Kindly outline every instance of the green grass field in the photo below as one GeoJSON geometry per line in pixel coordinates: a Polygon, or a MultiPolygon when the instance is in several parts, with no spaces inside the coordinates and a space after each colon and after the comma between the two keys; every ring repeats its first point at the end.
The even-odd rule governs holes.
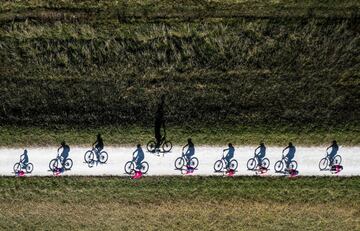
{"type": "MultiPolygon", "coordinates": [[[[245,141],[256,144],[261,138],[277,145],[292,139],[305,145],[327,143],[335,137],[348,145],[359,145],[360,115],[360,67],[359,63],[360,33],[359,1],[284,1],[245,1],[230,0],[222,1],[194,1],[190,0],[174,1],[161,0],[135,1],[45,0],[15,1],[5,0],[0,2],[0,103],[0,145],[45,144],[58,143],[52,137],[74,131],[67,140],[83,142],[89,130],[107,130],[108,134],[127,127],[137,140],[143,141],[153,123],[157,102],[161,94],[167,94],[165,109],[168,126],[174,138],[185,139],[188,133],[198,138],[200,143],[223,142],[230,136],[238,143],[245,141]],[[231,131],[218,138],[213,132],[213,127],[231,131]],[[39,131],[51,139],[40,140],[32,134],[39,131]],[[16,135],[10,138],[5,134],[10,130],[16,135]],[[280,139],[267,133],[280,134],[280,139]],[[62,130],[52,129],[67,126],[62,130]],[[31,134],[26,139],[23,134],[31,134]]],[[[133,144],[132,134],[127,137],[121,133],[107,139],[112,144],[133,144]]]]}
{"type": "Polygon", "coordinates": [[[43,177],[19,178],[1,177],[0,182],[0,230],[62,230],[66,229],[77,230],[239,230],[360,230],[360,177],[300,177],[295,179],[263,177],[237,177],[233,178],[213,177],[147,177],[136,181],[120,177],[43,177]]]}

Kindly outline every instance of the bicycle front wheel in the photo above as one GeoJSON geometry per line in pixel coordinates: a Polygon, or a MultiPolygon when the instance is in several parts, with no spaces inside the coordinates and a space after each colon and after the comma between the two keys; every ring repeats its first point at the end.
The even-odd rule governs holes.
{"type": "Polygon", "coordinates": [[[153,139],[151,142],[150,140],[147,144],[147,148],[148,152],[155,152],[156,144],[156,143],[153,139]]]}
{"type": "Polygon", "coordinates": [[[329,160],[326,158],[322,158],[319,163],[319,168],[321,171],[326,169],[327,168],[329,164],[329,160]]]}
{"type": "Polygon", "coordinates": [[[216,172],[220,172],[223,168],[223,161],[221,160],[217,160],[214,164],[214,171],[216,172]]]}
{"type": "Polygon", "coordinates": [[[274,166],[275,173],[276,172],[281,172],[283,169],[284,165],[283,161],[280,160],[276,162],[274,166]]]}
{"type": "Polygon", "coordinates": [[[16,163],[13,167],[14,174],[15,173],[16,173],[20,171],[21,170],[21,166],[20,163],[16,163]]]}
{"type": "Polygon", "coordinates": [[[247,166],[248,170],[254,170],[256,168],[257,160],[256,162],[255,158],[250,158],[247,163],[247,166]]]}
{"type": "Polygon", "coordinates": [[[131,175],[134,170],[134,163],[132,161],[128,161],[128,163],[127,161],[124,167],[125,173],[131,175]]]}
{"type": "Polygon", "coordinates": [[[170,152],[172,148],[172,144],[171,141],[165,141],[163,145],[162,146],[163,151],[166,152],[170,152]]]}
{"type": "Polygon", "coordinates": [[[175,169],[182,169],[185,164],[185,162],[183,158],[182,157],[178,157],[175,161],[174,166],[175,164],[175,169]]]}
{"type": "Polygon", "coordinates": [[[99,154],[99,159],[100,163],[106,163],[108,159],[108,155],[107,152],[103,151],[99,154]]]}
{"type": "Polygon", "coordinates": [[[53,171],[58,167],[58,160],[56,159],[52,159],[49,163],[49,168],[52,172],[53,171]]]}

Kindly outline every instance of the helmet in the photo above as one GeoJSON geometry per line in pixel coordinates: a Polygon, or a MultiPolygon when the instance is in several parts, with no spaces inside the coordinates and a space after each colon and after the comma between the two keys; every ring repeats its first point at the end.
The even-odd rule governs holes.
{"type": "Polygon", "coordinates": [[[233,146],[232,143],[228,143],[228,146],[231,147],[233,146]]]}
{"type": "Polygon", "coordinates": [[[338,141],[334,140],[333,139],[332,144],[336,145],[334,144],[337,144],[337,142],[338,141]]]}
{"type": "Polygon", "coordinates": [[[137,148],[140,148],[141,146],[141,144],[137,144],[137,148]]]}
{"type": "Polygon", "coordinates": [[[289,142],[289,146],[293,146],[292,142],[289,142]]]}
{"type": "Polygon", "coordinates": [[[192,142],[192,139],[190,138],[188,138],[187,142],[188,140],[188,143],[192,142]]]}
{"type": "Polygon", "coordinates": [[[65,141],[62,141],[61,144],[61,146],[64,146],[66,144],[65,141]]]}

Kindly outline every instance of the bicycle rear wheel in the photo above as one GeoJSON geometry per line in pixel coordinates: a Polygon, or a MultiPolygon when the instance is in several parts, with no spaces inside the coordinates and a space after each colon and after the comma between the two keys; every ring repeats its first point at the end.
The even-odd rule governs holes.
{"type": "Polygon", "coordinates": [[[270,162],[268,158],[264,158],[262,161],[262,167],[266,168],[267,170],[269,168],[270,164],[270,162]]]}
{"type": "Polygon", "coordinates": [[[140,172],[141,170],[142,174],[146,174],[148,172],[149,168],[149,164],[145,161],[141,163],[141,167],[140,172]]]}
{"type": "Polygon", "coordinates": [[[319,162],[319,168],[321,171],[326,169],[327,168],[329,164],[329,160],[326,158],[322,158],[319,162]]]}
{"type": "Polygon", "coordinates": [[[193,167],[191,168],[196,169],[198,167],[199,161],[196,157],[192,157],[190,160],[190,167],[193,167]]]}
{"type": "Polygon", "coordinates": [[[172,144],[171,141],[165,141],[162,146],[163,151],[166,152],[170,152],[172,148],[172,144]]]}
{"type": "Polygon", "coordinates": [[[223,161],[221,160],[217,160],[214,164],[214,171],[216,172],[220,172],[223,168],[223,161]]]}
{"type": "Polygon", "coordinates": [[[255,158],[250,158],[247,163],[247,166],[248,170],[254,170],[256,168],[257,160],[256,162],[255,158]]]}
{"type": "Polygon", "coordinates": [[[340,165],[342,161],[342,157],[340,155],[336,155],[334,158],[333,164],[334,163],[336,165],[340,165]]]}
{"type": "Polygon", "coordinates": [[[33,167],[34,168],[32,163],[28,163],[26,167],[26,171],[27,173],[31,173],[33,171],[33,167]]]}
{"type": "Polygon", "coordinates": [[[290,164],[289,168],[295,170],[297,170],[298,164],[295,160],[292,160],[290,163],[290,164]]]}
{"type": "Polygon", "coordinates": [[[84,160],[86,163],[90,163],[94,158],[94,154],[92,150],[88,150],[84,155],[84,160]]]}
{"type": "Polygon", "coordinates": [[[99,155],[99,162],[102,163],[106,163],[108,159],[108,155],[106,151],[102,151],[99,155]]]}
{"type": "Polygon", "coordinates": [[[148,152],[155,152],[156,144],[156,143],[153,139],[151,142],[150,140],[147,144],[147,148],[148,152]]]}
{"type": "Polygon", "coordinates": [[[229,165],[229,169],[234,171],[237,170],[238,166],[238,164],[237,160],[233,159],[234,160],[231,160],[229,165]]]}
{"type": "Polygon", "coordinates": [[[63,166],[65,170],[70,170],[72,168],[73,164],[73,163],[72,159],[68,158],[65,160],[64,166],[63,166]]]}

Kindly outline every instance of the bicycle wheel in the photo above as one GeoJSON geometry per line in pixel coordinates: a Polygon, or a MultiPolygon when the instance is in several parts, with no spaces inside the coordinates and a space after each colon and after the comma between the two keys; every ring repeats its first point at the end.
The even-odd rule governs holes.
{"type": "Polygon", "coordinates": [[[196,157],[192,157],[190,160],[190,167],[193,167],[191,168],[196,169],[198,167],[199,161],[196,157]]]}
{"type": "Polygon", "coordinates": [[[248,170],[254,170],[256,168],[257,162],[255,158],[250,158],[247,163],[247,166],[248,170]]]}
{"type": "Polygon", "coordinates": [[[49,163],[49,168],[52,172],[53,171],[58,167],[58,160],[56,159],[52,159],[49,163]]]}
{"type": "Polygon", "coordinates": [[[149,168],[149,164],[145,161],[141,163],[141,167],[140,172],[141,170],[142,174],[146,174],[148,172],[149,168]]]}
{"type": "Polygon", "coordinates": [[[28,163],[26,167],[26,171],[27,173],[31,173],[33,171],[33,167],[34,168],[32,163],[28,163]]]}
{"type": "Polygon", "coordinates": [[[127,161],[124,167],[125,173],[130,175],[134,171],[134,167],[135,167],[133,162],[132,161],[128,161],[128,163],[127,161]]]}
{"type": "Polygon", "coordinates": [[[266,168],[267,170],[269,168],[270,164],[270,162],[268,158],[264,158],[262,161],[262,167],[266,168]]]}
{"type": "Polygon", "coordinates": [[[324,170],[328,167],[329,163],[329,160],[326,158],[322,158],[319,163],[319,168],[320,170],[324,170]]]}
{"type": "Polygon", "coordinates": [[[175,169],[182,169],[185,164],[185,162],[183,158],[182,157],[178,157],[175,161],[174,166],[175,164],[175,169]]]}
{"type": "Polygon", "coordinates": [[[148,152],[155,152],[156,144],[156,143],[153,139],[151,142],[150,140],[147,144],[147,148],[148,152]]]}
{"type": "Polygon", "coordinates": [[[21,166],[20,163],[16,163],[13,167],[14,174],[15,173],[16,173],[20,171],[21,170],[21,166]]]}
{"type": "Polygon", "coordinates": [[[233,171],[237,170],[238,166],[238,164],[237,160],[234,159],[230,161],[229,168],[231,170],[235,170],[233,171]]]}
{"type": "Polygon", "coordinates": [[[67,158],[64,164],[66,166],[63,166],[65,170],[70,170],[72,168],[73,164],[73,163],[72,159],[68,158],[67,158]]]}
{"type": "Polygon", "coordinates": [[[340,165],[342,161],[342,157],[340,155],[336,155],[334,158],[333,164],[338,165],[340,165]]]}
{"type": "Polygon", "coordinates": [[[162,146],[163,151],[166,152],[170,152],[172,148],[172,144],[171,141],[165,141],[162,146]]]}
{"type": "Polygon", "coordinates": [[[214,164],[214,171],[216,172],[220,172],[223,168],[223,161],[221,160],[217,160],[214,164]]]}
{"type": "Polygon", "coordinates": [[[94,154],[92,150],[88,150],[84,155],[84,159],[85,163],[90,163],[94,158],[94,154]]]}
{"type": "Polygon", "coordinates": [[[295,170],[297,170],[298,165],[296,161],[294,160],[293,159],[290,163],[289,168],[295,170]]]}
{"type": "Polygon", "coordinates": [[[99,159],[100,163],[106,163],[108,159],[108,155],[107,152],[103,151],[99,154],[99,159]]]}
{"type": "Polygon", "coordinates": [[[283,161],[280,160],[276,162],[274,166],[275,173],[276,172],[281,172],[283,169],[284,165],[283,161]]]}

